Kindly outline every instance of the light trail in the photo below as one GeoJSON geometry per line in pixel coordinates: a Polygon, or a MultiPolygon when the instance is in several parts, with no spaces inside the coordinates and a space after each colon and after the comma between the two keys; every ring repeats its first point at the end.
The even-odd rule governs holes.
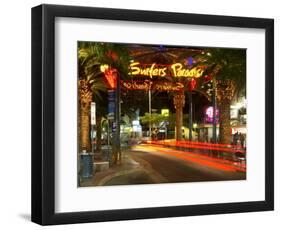
{"type": "Polygon", "coordinates": [[[147,145],[143,145],[141,146],[134,146],[133,149],[142,151],[151,152],[151,149],[152,150],[166,154],[173,156],[186,161],[196,163],[203,166],[206,166],[220,170],[232,172],[240,171],[241,172],[246,172],[246,168],[236,166],[232,161],[204,156],[203,154],[177,150],[169,149],[162,147],[147,145]]]}
{"type": "Polygon", "coordinates": [[[181,147],[197,149],[214,150],[225,152],[234,153],[238,152],[244,154],[246,154],[246,151],[243,149],[239,148],[235,145],[216,144],[213,144],[201,142],[197,142],[181,141],[148,141],[147,143],[151,144],[168,146],[169,147],[181,147]]]}

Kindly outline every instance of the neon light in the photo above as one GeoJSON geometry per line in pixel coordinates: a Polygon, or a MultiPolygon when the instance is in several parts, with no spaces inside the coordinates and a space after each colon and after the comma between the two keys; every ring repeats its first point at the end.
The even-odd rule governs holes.
{"type": "Polygon", "coordinates": [[[137,80],[128,80],[126,81],[121,81],[121,85],[124,89],[129,90],[148,90],[167,91],[177,91],[184,90],[185,85],[183,83],[179,82],[160,81],[156,81],[144,80],[145,81],[137,80]]]}
{"type": "Polygon", "coordinates": [[[103,72],[106,80],[106,82],[108,86],[108,88],[113,89],[115,89],[117,84],[117,70],[113,68],[111,68],[106,64],[102,65],[100,67],[101,72],[103,72]]]}
{"type": "Polygon", "coordinates": [[[161,77],[166,76],[166,72],[167,68],[166,67],[162,68],[156,68],[156,63],[153,63],[150,67],[142,68],[141,68],[137,66],[141,64],[138,62],[133,62],[135,63],[131,63],[130,66],[131,71],[130,74],[133,75],[138,75],[149,76],[151,79],[154,76],[159,76],[161,77]]]}
{"type": "Polygon", "coordinates": [[[201,77],[204,71],[204,70],[197,67],[195,67],[191,69],[185,69],[181,63],[175,63],[177,64],[173,64],[171,67],[173,71],[174,76],[177,77],[184,77],[197,78],[201,77]]]}
{"type": "Polygon", "coordinates": [[[144,80],[146,81],[121,81],[121,86],[126,89],[129,90],[147,90],[151,89],[151,85],[154,83],[148,80],[144,80]]]}
{"type": "Polygon", "coordinates": [[[202,76],[204,71],[205,66],[200,66],[191,68],[191,69],[186,68],[185,69],[181,63],[176,63],[169,65],[158,64],[154,63],[150,64],[142,64],[138,62],[132,62],[130,65],[130,70],[129,75],[147,76],[151,78],[156,77],[165,77],[169,76],[183,78],[198,78],[202,76]]]}
{"type": "Polygon", "coordinates": [[[179,82],[174,83],[170,82],[164,82],[160,83],[157,83],[154,85],[154,89],[160,91],[179,91],[183,89],[184,88],[184,84],[179,82]]]}
{"type": "MultiPolygon", "coordinates": [[[[207,108],[205,112],[205,122],[210,123],[214,122],[213,121],[214,114],[213,111],[213,107],[211,106],[207,108]]],[[[220,110],[216,109],[216,115],[215,113],[216,117],[216,123],[218,123],[219,111],[220,110]]]]}

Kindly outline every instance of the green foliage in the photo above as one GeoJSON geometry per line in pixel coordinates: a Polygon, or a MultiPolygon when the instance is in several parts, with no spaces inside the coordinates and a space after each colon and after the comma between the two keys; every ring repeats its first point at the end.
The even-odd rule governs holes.
{"type": "Polygon", "coordinates": [[[93,97],[102,100],[102,92],[106,92],[107,90],[105,85],[103,81],[103,76],[101,72],[99,67],[100,65],[99,61],[96,55],[97,52],[99,52],[96,46],[91,46],[88,44],[83,42],[79,42],[78,45],[78,61],[79,75],[79,79],[86,79],[87,83],[88,84],[92,91],[93,97]]]}
{"type": "Polygon", "coordinates": [[[127,75],[128,72],[129,60],[128,50],[125,45],[108,43],[94,42],[78,42],[78,46],[79,78],[88,78],[89,82],[92,87],[93,92],[106,91],[106,87],[103,83],[103,75],[100,70],[100,64],[107,64],[112,67],[117,69],[121,75],[127,75]]]}
{"type": "Polygon", "coordinates": [[[107,90],[106,86],[104,82],[104,74],[101,72],[100,67],[101,64],[108,64],[111,68],[116,68],[120,75],[128,75],[129,57],[127,47],[123,45],[119,44],[106,43],[96,42],[78,42],[78,59],[79,79],[86,79],[88,84],[92,91],[94,101],[97,102],[97,114],[106,114],[106,110],[103,106],[106,99],[107,90]]]}
{"type": "Polygon", "coordinates": [[[106,43],[98,42],[78,42],[78,57],[80,61],[81,59],[82,64],[87,61],[88,68],[90,68],[95,65],[106,64],[107,64],[111,67],[116,68],[121,75],[127,75],[128,73],[128,68],[130,59],[129,54],[128,48],[125,45],[121,44],[106,43]]]}
{"type": "Polygon", "coordinates": [[[207,75],[214,76],[218,80],[230,80],[234,82],[236,90],[236,93],[245,94],[246,86],[246,49],[221,48],[210,48],[200,52],[202,53],[195,56],[197,61],[196,65],[206,65],[207,67],[203,75],[207,75]]]}
{"type": "Polygon", "coordinates": [[[130,119],[130,117],[126,114],[122,117],[121,118],[121,124],[127,126],[131,124],[130,119]]]}
{"type": "Polygon", "coordinates": [[[145,114],[145,115],[141,117],[140,118],[140,119],[143,125],[144,124],[149,124],[157,126],[159,126],[159,125],[161,122],[169,120],[168,119],[168,117],[164,115],[156,113],[150,113],[152,114],[146,113],[145,114]]]}

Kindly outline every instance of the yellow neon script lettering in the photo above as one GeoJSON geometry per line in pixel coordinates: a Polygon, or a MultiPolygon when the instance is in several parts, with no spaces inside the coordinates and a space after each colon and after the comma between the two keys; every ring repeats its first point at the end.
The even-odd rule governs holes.
{"type": "Polygon", "coordinates": [[[166,67],[164,68],[156,68],[156,63],[153,63],[150,67],[142,68],[141,68],[137,66],[141,63],[137,62],[133,62],[135,63],[131,63],[130,66],[131,71],[130,74],[133,75],[138,75],[149,76],[151,79],[154,76],[159,76],[161,77],[166,76],[166,67]]]}
{"type": "MultiPolygon", "coordinates": [[[[161,68],[157,68],[157,67],[156,63],[154,63],[149,67],[139,67],[140,63],[138,62],[134,62],[130,64],[130,74],[132,75],[149,76],[151,79],[153,76],[164,77],[167,75],[167,67],[161,68]]],[[[199,67],[195,67],[191,69],[185,69],[181,63],[175,63],[170,66],[171,71],[171,75],[174,77],[181,77],[194,78],[198,78],[202,76],[204,71],[205,70],[199,67]]]]}
{"type": "Polygon", "coordinates": [[[201,77],[204,71],[203,69],[198,69],[200,68],[195,67],[191,69],[187,69],[183,68],[182,64],[180,63],[176,63],[172,65],[171,68],[175,77],[189,77],[193,78],[193,77],[197,78],[201,77]]]}
{"type": "Polygon", "coordinates": [[[184,88],[184,85],[183,84],[178,82],[174,85],[171,83],[166,83],[162,82],[164,83],[155,85],[155,89],[157,90],[164,91],[178,91],[184,88]]]}
{"type": "Polygon", "coordinates": [[[143,81],[145,82],[134,82],[136,81],[130,82],[123,82],[124,87],[128,89],[141,90],[148,90],[152,87],[151,86],[153,83],[148,80],[143,81]]]}

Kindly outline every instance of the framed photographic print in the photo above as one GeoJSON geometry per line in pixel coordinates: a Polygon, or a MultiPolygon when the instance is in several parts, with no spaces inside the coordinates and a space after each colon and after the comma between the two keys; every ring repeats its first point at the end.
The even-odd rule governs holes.
{"type": "Polygon", "coordinates": [[[192,14],[53,5],[40,5],[32,9],[32,221],[42,225],[168,217],[274,210],[274,200],[274,20],[268,19],[192,14]]]}

